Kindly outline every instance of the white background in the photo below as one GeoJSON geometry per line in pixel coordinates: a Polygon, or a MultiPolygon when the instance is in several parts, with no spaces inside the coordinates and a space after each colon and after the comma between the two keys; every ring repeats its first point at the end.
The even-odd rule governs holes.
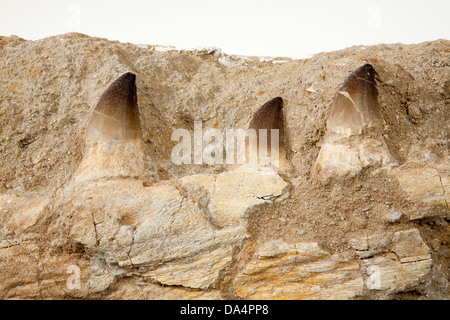
{"type": "Polygon", "coordinates": [[[305,0],[301,1],[285,0],[228,0],[224,1],[208,0],[171,0],[151,1],[129,0],[116,1],[96,0],[0,0],[0,36],[14,35],[33,40],[74,31],[89,35],[138,44],[171,45],[181,49],[215,46],[221,48],[223,52],[233,54],[303,58],[322,51],[338,50],[354,45],[366,45],[401,42],[407,44],[425,41],[450,38],[450,0],[385,0],[381,1],[369,0],[305,0]]]}

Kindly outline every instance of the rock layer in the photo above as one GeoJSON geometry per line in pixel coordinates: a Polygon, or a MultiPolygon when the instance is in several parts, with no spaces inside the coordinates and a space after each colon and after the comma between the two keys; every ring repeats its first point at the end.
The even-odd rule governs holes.
{"type": "Polygon", "coordinates": [[[58,234],[60,238],[67,236],[110,264],[116,266],[124,273],[134,273],[136,269],[143,278],[147,277],[165,285],[173,285],[199,289],[207,289],[217,283],[220,274],[231,262],[237,248],[243,245],[244,241],[248,237],[246,219],[255,206],[269,203],[286,193],[287,185],[275,172],[271,175],[240,169],[215,176],[190,176],[180,180],[160,182],[146,187],[143,180],[117,179],[109,181],[79,182],[68,185],[55,200],[53,205],[56,212],[62,212],[61,217],[50,226],[50,232],[58,234]],[[234,194],[228,190],[237,190],[234,194]],[[259,184],[266,186],[259,189],[259,184]]]}
{"type": "Polygon", "coordinates": [[[336,300],[355,298],[373,290],[387,290],[391,293],[400,291],[412,286],[426,275],[430,270],[432,262],[429,249],[423,241],[417,229],[412,229],[390,234],[378,234],[356,240],[350,241],[357,255],[362,259],[362,264],[338,254],[331,254],[321,249],[317,243],[299,243],[289,244],[283,241],[275,241],[264,244],[257,249],[252,258],[243,268],[236,278],[234,284],[237,294],[243,299],[319,299],[323,300],[328,299],[336,300]]]}
{"type": "Polygon", "coordinates": [[[0,37],[0,299],[440,299],[449,299],[450,270],[448,208],[448,79],[449,41],[441,40],[414,45],[379,45],[322,53],[308,59],[230,56],[215,49],[180,51],[110,41],[77,34],[67,34],[30,42],[16,37],[0,37]],[[283,99],[284,152],[291,168],[288,176],[269,166],[181,165],[171,162],[172,132],[177,129],[191,130],[197,120],[207,129],[246,128],[258,108],[275,96],[283,99]],[[364,104],[365,98],[375,95],[369,73],[345,82],[349,74],[367,62],[374,67],[379,110],[384,124],[356,117],[349,131],[327,129],[327,111],[335,98],[344,108],[364,104]],[[319,171],[332,178],[327,185],[317,181],[317,172],[311,172],[319,152],[330,166],[319,171]],[[119,122],[94,112],[99,121],[91,120],[96,105],[119,122]],[[334,94],[346,82],[345,94],[334,94]],[[383,166],[395,158],[399,166],[383,166]],[[367,96],[355,94],[355,90],[366,92],[367,96]]]}

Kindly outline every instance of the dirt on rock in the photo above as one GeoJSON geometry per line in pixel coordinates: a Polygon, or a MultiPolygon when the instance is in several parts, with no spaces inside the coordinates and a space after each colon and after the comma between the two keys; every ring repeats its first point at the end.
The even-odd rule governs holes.
{"type": "MultiPolygon", "coordinates": [[[[450,176],[449,148],[450,82],[450,40],[440,40],[411,45],[385,44],[374,46],[356,46],[334,52],[320,53],[308,59],[272,58],[229,56],[216,49],[160,51],[157,46],[141,46],[72,33],[30,42],[17,37],[0,37],[0,194],[33,197],[53,194],[70,180],[81,161],[84,150],[84,132],[92,112],[100,96],[110,83],[122,74],[129,71],[136,74],[138,100],[145,154],[146,180],[157,181],[197,174],[218,173],[228,170],[230,166],[176,165],[171,161],[171,150],[177,144],[170,139],[174,129],[186,129],[193,133],[194,121],[203,121],[203,128],[245,128],[255,111],[272,98],[283,97],[287,159],[291,167],[290,173],[282,177],[290,184],[290,197],[252,213],[249,218],[249,231],[253,239],[246,249],[249,253],[256,244],[281,239],[288,243],[316,241],[330,253],[349,254],[349,240],[374,234],[400,231],[416,226],[432,252],[433,267],[423,282],[412,290],[381,298],[402,299],[450,299],[450,235],[448,207],[444,208],[444,214],[429,214],[423,219],[409,219],[419,210],[433,210],[410,198],[394,176],[382,168],[366,168],[354,177],[334,179],[325,183],[316,180],[311,171],[324,139],[328,111],[341,85],[352,72],[368,62],[377,72],[378,97],[382,115],[386,123],[383,137],[390,152],[400,166],[406,162],[417,163],[434,169],[442,176],[450,176]]],[[[379,298],[373,295],[361,298],[379,298]]]]}

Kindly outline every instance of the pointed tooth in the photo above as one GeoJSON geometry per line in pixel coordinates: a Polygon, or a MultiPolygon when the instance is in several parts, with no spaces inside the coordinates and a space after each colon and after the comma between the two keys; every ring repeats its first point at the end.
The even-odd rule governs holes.
{"type": "Polygon", "coordinates": [[[137,103],[136,84],[135,86],[136,76],[132,73],[128,72],[123,75],[113,82],[102,95],[99,100],[86,130],[86,140],[103,140],[105,141],[114,140],[122,142],[139,139],[141,135],[141,128],[139,118],[139,113],[137,103]]]}
{"type": "Polygon", "coordinates": [[[333,103],[327,124],[328,128],[336,132],[346,132],[352,134],[356,134],[360,133],[362,128],[369,125],[376,126],[382,119],[378,102],[378,92],[376,86],[375,77],[376,73],[374,69],[370,64],[366,64],[354,71],[345,81],[339,91],[333,103]]]}
{"type": "Polygon", "coordinates": [[[249,141],[246,145],[247,146],[248,154],[247,158],[251,163],[256,160],[260,164],[265,166],[269,164],[263,159],[259,149],[259,143],[260,139],[259,132],[260,129],[267,129],[267,138],[266,142],[267,150],[266,156],[271,158],[270,163],[272,168],[273,166],[284,172],[290,169],[285,156],[284,131],[283,106],[283,101],[281,97],[277,97],[265,103],[253,116],[248,126],[248,129],[255,129],[257,140],[255,145],[249,141]],[[275,154],[271,147],[272,145],[272,138],[271,129],[278,129],[278,155],[275,154]]]}
{"type": "Polygon", "coordinates": [[[383,120],[378,102],[378,93],[375,80],[376,73],[372,65],[366,64],[355,71],[346,79],[339,91],[332,106],[327,125],[328,131],[313,168],[314,175],[324,182],[328,181],[333,177],[348,177],[357,175],[363,168],[396,164],[395,160],[391,155],[384,140],[382,133],[383,127],[383,120]]]}
{"type": "Polygon", "coordinates": [[[85,140],[86,148],[81,162],[72,180],[76,181],[106,179],[115,177],[132,178],[138,178],[143,175],[144,165],[144,154],[142,146],[141,134],[135,81],[137,77],[131,73],[126,73],[113,82],[101,96],[86,130],[85,140]]]}
{"type": "Polygon", "coordinates": [[[279,129],[279,149],[281,154],[282,149],[284,152],[284,133],[283,106],[283,101],[281,97],[276,97],[265,103],[259,110],[255,112],[247,128],[256,130],[256,132],[259,142],[259,129],[267,129],[267,145],[270,149],[271,142],[271,138],[270,129],[279,129]]]}

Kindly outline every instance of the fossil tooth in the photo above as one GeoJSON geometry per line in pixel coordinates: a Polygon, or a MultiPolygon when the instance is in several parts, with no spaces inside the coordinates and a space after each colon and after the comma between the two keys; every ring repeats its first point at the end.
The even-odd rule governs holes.
{"type": "Polygon", "coordinates": [[[141,130],[137,100],[136,85],[136,76],[128,72],[123,75],[113,82],[102,95],[99,100],[87,127],[85,136],[86,150],[81,163],[75,175],[74,180],[92,180],[116,177],[139,177],[143,175],[144,159],[141,137],[141,130]]]}
{"type": "Polygon", "coordinates": [[[136,86],[135,84],[136,76],[129,72],[123,75],[113,82],[102,95],[95,109],[86,131],[85,140],[114,140],[124,142],[139,139],[141,135],[141,131],[137,101],[136,86]]]}
{"type": "Polygon", "coordinates": [[[339,91],[334,101],[328,120],[327,125],[328,129],[339,133],[343,133],[348,135],[352,135],[361,133],[362,128],[366,126],[376,126],[382,122],[382,118],[378,102],[378,92],[376,86],[375,77],[376,73],[373,67],[369,64],[365,64],[352,73],[345,81],[339,91]]]}
{"type": "Polygon", "coordinates": [[[376,72],[370,64],[365,64],[352,73],[345,81],[334,100],[327,122],[327,132],[325,139],[315,163],[314,170],[324,182],[333,176],[353,176],[359,173],[364,167],[391,165],[397,163],[390,154],[382,135],[384,121],[381,114],[378,102],[378,93],[375,80],[376,72]]]}
{"type": "Polygon", "coordinates": [[[260,163],[262,156],[270,157],[280,161],[280,167],[286,167],[287,165],[285,157],[284,132],[283,107],[283,101],[281,97],[276,97],[265,103],[253,116],[248,126],[248,129],[252,129],[256,131],[257,141],[249,142],[249,152],[252,153],[252,152],[256,153],[260,163]],[[265,128],[267,134],[266,137],[266,142],[264,142],[264,138],[260,135],[265,132],[260,130],[265,128]],[[261,152],[261,146],[268,149],[265,155],[261,152]],[[271,131],[274,129],[278,130],[275,132],[271,131]],[[276,138],[279,141],[275,141],[276,138]]]}

